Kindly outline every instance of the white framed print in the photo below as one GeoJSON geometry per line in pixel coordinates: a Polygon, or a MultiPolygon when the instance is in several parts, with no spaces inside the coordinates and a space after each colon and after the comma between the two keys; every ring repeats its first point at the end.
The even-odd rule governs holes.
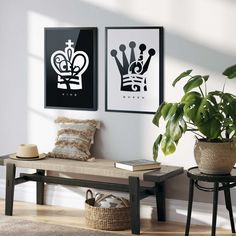
{"type": "Polygon", "coordinates": [[[117,112],[149,113],[154,114],[158,107],[163,102],[163,69],[164,65],[163,56],[163,47],[164,33],[163,27],[106,27],[106,86],[105,107],[106,111],[117,112]]]}

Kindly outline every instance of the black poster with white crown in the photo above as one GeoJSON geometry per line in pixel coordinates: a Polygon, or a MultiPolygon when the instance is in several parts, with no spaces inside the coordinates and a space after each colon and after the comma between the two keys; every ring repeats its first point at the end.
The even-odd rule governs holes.
{"type": "Polygon", "coordinates": [[[154,113],[159,105],[163,100],[163,27],[106,27],[106,111],[128,112],[143,113],[154,113]]]}
{"type": "Polygon", "coordinates": [[[97,28],[62,27],[58,28],[45,28],[45,108],[77,109],[82,110],[97,110],[97,28]]]}

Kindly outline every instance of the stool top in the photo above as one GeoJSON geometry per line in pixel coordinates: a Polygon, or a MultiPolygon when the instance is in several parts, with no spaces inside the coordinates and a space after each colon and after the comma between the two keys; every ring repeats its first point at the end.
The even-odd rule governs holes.
{"type": "Polygon", "coordinates": [[[193,167],[189,169],[188,168],[187,173],[186,171],[188,177],[193,179],[196,180],[208,182],[236,182],[236,168],[234,167],[230,173],[230,174],[221,175],[217,175],[205,174],[201,173],[198,167],[193,167]]]}

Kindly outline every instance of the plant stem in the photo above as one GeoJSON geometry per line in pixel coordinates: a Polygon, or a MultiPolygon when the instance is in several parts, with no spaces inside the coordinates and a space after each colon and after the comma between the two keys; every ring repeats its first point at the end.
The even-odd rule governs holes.
{"type": "Polygon", "coordinates": [[[225,78],[223,86],[221,99],[219,104],[221,104],[223,95],[225,89],[226,83],[226,78],[225,78]]]}
{"type": "Polygon", "coordinates": [[[204,80],[205,93],[205,96],[207,96],[207,90],[206,81],[204,80]]]}
{"type": "Polygon", "coordinates": [[[223,94],[225,89],[226,83],[226,78],[225,78],[223,86],[222,92],[223,94]]]}
{"type": "MultiPolygon", "coordinates": [[[[222,94],[220,99],[219,106],[220,108],[223,98],[223,94],[225,89],[226,83],[226,78],[225,78],[222,90],[222,94]]],[[[222,115],[223,111],[223,109],[221,112],[222,115]]]]}
{"type": "Polygon", "coordinates": [[[202,90],[200,86],[199,85],[199,89],[203,97],[204,97],[203,91],[202,90]]]}

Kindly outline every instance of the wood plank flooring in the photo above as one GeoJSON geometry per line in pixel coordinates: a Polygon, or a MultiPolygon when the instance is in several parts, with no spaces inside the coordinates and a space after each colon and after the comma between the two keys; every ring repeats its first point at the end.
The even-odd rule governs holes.
{"type": "MultiPolygon", "coordinates": [[[[22,219],[26,219],[31,220],[55,224],[76,227],[83,228],[87,228],[85,223],[84,216],[84,212],[81,210],[74,209],[55,206],[39,205],[28,203],[16,201],[14,203],[14,217],[22,219]]],[[[171,222],[152,222],[149,220],[142,220],[141,225],[141,235],[148,236],[175,236],[184,235],[185,225],[183,224],[171,222]]],[[[192,225],[190,231],[190,235],[199,236],[203,236],[210,235],[211,229],[210,227],[202,226],[198,226],[192,225]]],[[[218,236],[223,236],[227,235],[236,236],[236,234],[231,234],[230,230],[220,229],[218,227],[216,234],[218,236]]],[[[4,200],[0,200],[0,215],[4,215],[4,200]]],[[[117,231],[122,235],[131,235],[130,230],[126,230],[124,231],[117,231]]]]}

